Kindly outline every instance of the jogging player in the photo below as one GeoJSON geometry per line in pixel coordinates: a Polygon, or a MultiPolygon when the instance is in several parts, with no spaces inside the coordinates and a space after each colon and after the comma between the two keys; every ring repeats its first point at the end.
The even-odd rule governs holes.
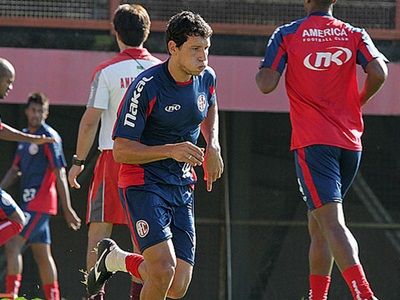
{"type": "Polygon", "coordinates": [[[208,66],[208,55],[212,30],[200,15],[188,11],[184,11],[173,16],[168,23],[166,33],[167,48],[170,55],[169,59],[162,64],[145,71],[138,76],[129,89],[120,108],[114,132],[114,156],[118,162],[122,163],[119,175],[119,183],[120,193],[129,216],[129,222],[132,234],[143,255],[124,252],[111,239],[105,239],[99,242],[97,263],[89,274],[87,285],[89,293],[96,293],[102,284],[116,271],[128,272],[144,281],[140,300],[155,300],[169,298],[178,299],[184,296],[191,281],[194,262],[196,242],[194,220],[194,204],[193,191],[196,178],[193,167],[203,165],[208,191],[212,191],[212,183],[219,178],[223,171],[223,164],[218,137],[218,113],[215,89],[216,73],[208,66]],[[206,150],[195,145],[201,131],[207,144],[206,150]]]}
{"type": "Polygon", "coordinates": [[[266,48],[265,56],[256,78],[257,84],[262,93],[270,93],[275,89],[286,65],[286,88],[290,103],[290,116],[292,127],[291,149],[294,155],[298,181],[303,198],[309,208],[308,217],[309,232],[311,239],[309,254],[310,276],[310,299],[317,300],[327,299],[333,260],[337,265],[352,294],[353,299],[362,300],[376,299],[367,279],[359,258],[357,242],[345,223],[342,201],[358,171],[362,151],[361,139],[363,124],[361,109],[381,87],[387,77],[387,69],[384,56],[377,50],[366,31],[352,26],[333,17],[332,12],[336,0],[304,0],[307,17],[279,27],[271,37],[266,48]],[[356,74],[356,64],[360,64],[368,75],[360,92],[358,88],[356,74]]]}

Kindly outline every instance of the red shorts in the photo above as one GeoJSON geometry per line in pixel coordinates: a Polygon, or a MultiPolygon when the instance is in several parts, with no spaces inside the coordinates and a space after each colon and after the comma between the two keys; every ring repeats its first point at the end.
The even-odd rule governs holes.
{"type": "Polygon", "coordinates": [[[94,222],[100,222],[116,224],[127,224],[126,218],[126,214],[119,197],[117,181],[118,183],[118,175],[120,164],[115,162],[113,158],[112,150],[103,150],[98,159],[97,160],[91,185],[90,185],[88,197],[88,203],[86,221],[87,223],[94,222]]]}

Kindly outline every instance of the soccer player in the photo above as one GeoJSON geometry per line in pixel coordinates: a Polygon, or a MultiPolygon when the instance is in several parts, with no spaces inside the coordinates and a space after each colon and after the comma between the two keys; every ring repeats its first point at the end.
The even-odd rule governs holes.
{"type": "MultiPolygon", "coordinates": [[[[93,250],[100,240],[111,235],[114,224],[127,224],[126,216],[119,198],[117,181],[120,164],[114,161],[112,153],[113,144],[112,131],[116,118],[119,105],[129,85],[140,72],[161,61],[150,54],[143,46],[150,32],[150,18],[145,8],[139,5],[124,4],[118,7],[114,15],[113,22],[116,33],[116,39],[121,52],[113,58],[99,65],[94,72],[87,109],[81,119],[77,141],[76,153],[73,158],[73,165],[70,170],[68,177],[71,187],[80,188],[77,177],[83,170],[88,153],[94,141],[99,123],[101,120],[98,147],[101,152],[95,167],[93,179],[89,190],[86,222],[89,226],[87,252],[87,271],[92,268],[96,260],[96,255],[93,250]]],[[[141,287],[132,282],[131,294],[133,299],[137,299],[141,287]]],[[[103,289],[95,299],[103,299],[104,290],[103,289]]]]}
{"type": "MultiPolygon", "coordinates": [[[[25,217],[23,213],[11,196],[0,187],[0,246],[4,245],[9,239],[21,231],[25,223],[25,217]]],[[[24,141],[39,144],[50,143],[54,142],[54,138],[41,135],[34,135],[22,132],[2,122],[0,117],[0,139],[11,141],[24,141]]],[[[13,84],[15,79],[15,70],[12,64],[7,60],[3,58],[0,58],[0,99],[4,99],[13,88],[13,84]]]]}
{"type": "Polygon", "coordinates": [[[81,222],[71,205],[65,168],[66,165],[62,149],[61,138],[55,130],[45,123],[48,113],[49,103],[47,97],[42,93],[33,93],[29,95],[25,111],[28,121],[28,127],[22,131],[29,133],[42,134],[55,138],[56,142],[51,144],[45,144],[40,146],[26,142],[19,143],[13,164],[3,179],[0,184],[2,188],[6,188],[14,183],[19,176],[21,180],[20,192],[21,198],[21,206],[27,219],[27,223],[21,233],[10,239],[7,243],[5,249],[7,261],[6,292],[17,296],[21,282],[22,266],[22,249],[25,244],[30,245],[38,267],[46,300],[59,300],[60,296],[57,278],[57,272],[55,263],[51,253],[51,241],[49,220],[51,215],[57,215],[57,191],[61,200],[62,209],[68,226],[74,230],[78,230],[81,222]]]}
{"type": "Polygon", "coordinates": [[[270,93],[275,89],[286,65],[286,88],[290,103],[290,116],[292,127],[291,149],[294,153],[297,177],[303,198],[309,208],[308,217],[309,232],[311,239],[309,254],[310,276],[310,299],[317,300],[327,299],[333,261],[335,261],[355,300],[376,299],[364,272],[359,258],[357,242],[345,223],[342,202],[359,168],[362,147],[361,140],[363,125],[361,109],[382,86],[387,76],[386,58],[377,50],[366,31],[352,26],[333,17],[332,12],[336,0],[305,0],[304,5],[309,16],[278,28],[271,37],[267,45],[264,59],[256,76],[257,84],[262,93],[270,93]],[[360,64],[368,75],[360,92],[357,88],[356,64],[360,64]]]}
{"type": "Polygon", "coordinates": [[[184,296],[190,283],[193,269],[196,243],[194,215],[194,188],[196,177],[193,167],[203,165],[208,192],[212,190],[213,182],[220,178],[223,171],[223,166],[218,135],[218,112],[215,89],[216,79],[213,69],[207,66],[212,28],[198,15],[186,10],[173,16],[168,23],[166,33],[167,48],[170,56],[167,61],[141,73],[128,90],[120,107],[114,131],[114,156],[117,161],[122,163],[119,175],[120,194],[128,214],[131,233],[144,256],[123,251],[110,239],[103,239],[98,246],[98,259],[95,266],[90,272],[87,279],[87,287],[90,294],[96,293],[103,283],[116,271],[128,272],[143,280],[141,300],[155,300],[169,298],[177,299],[184,296]],[[207,144],[206,150],[195,145],[201,131],[207,144]]]}

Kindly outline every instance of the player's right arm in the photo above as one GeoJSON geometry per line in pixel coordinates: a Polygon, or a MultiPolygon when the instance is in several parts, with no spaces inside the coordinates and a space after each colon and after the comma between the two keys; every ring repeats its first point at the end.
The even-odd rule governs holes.
{"type": "Polygon", "coordinates": [[[389,62],[385,56],[376,48],[372,40],[367,32],[363,29],[359,29],[356,31],[358,35],[357,52],[357,64],[360,64],[363,68],[367,75],[360,93],[360,103],[362,107],[365,104],[380,90],[388,75],[388,69],[386,63],[389,62]]]}
{"type": "MultiPolygon", "coordinates": [[[[88,154],[93,144],[101,118],[101,116],[104,110],[108,109],[110,98],[109,86],[107,83],[104,72],[100,69],[95,72],[92,80],[88,104],[84,114],[81,119],[78,134],[76,150],[75,155],[78,160],[86,160],[88,154]]],[[[84,168],[84,165],[77,166],[73,164],[68,173],[68,181],[71,187],[79,189],[80,185],[77,180],[77,178],[84,168]]]]}
{"type": "Polygon", "coordinates": [[[2,128],[0,131],[0,139],[6,140],[9,141],[24,142],[28,142],[38,144],[52,143],[56,140],[52,137],[48,137],[44,135],[35,135],[27,133],[25,133],[14,128],[4,123],[2,123],[2,128]]]}
{"type": "MultiPolygon", "coordinates": [[[[103,110],[104,109],[100,109],[92,107],[87,107],[85,112],[81,119],[78,134],[76,150],[76,155],[78,160],[85,160],[93,144],[101,117],[103,110]]],[[[80,185],[77,180],[78,175],[83,171],[85,165],[78,166],[73,164],[69,171],[68,176],[68,181],[71,187],[79,189],[80,185]]]]}
{"type": "Polygon", "coordinates": [[[19,169],[16,165],[12,165],[9,169],[6,174],[3,178],[0,183],[0,188],[4,189],[4,190],[11,186],[15,183],[17,179],[20,175],[19,169]]]}
{"type": "Polygon", "coordinates": [[[192,143],[187,141],[175,144],[169,144],[154,146],[148,146],[136,141],[124,138],[118,137],[114,139],[113,154],[115,161],[119,163],[134,164],[143,164],[166,159],[171,158],[177,161],[188,163],[194,166],[201,165],[204,160],[204,149],[200,148],[192,143]]]}

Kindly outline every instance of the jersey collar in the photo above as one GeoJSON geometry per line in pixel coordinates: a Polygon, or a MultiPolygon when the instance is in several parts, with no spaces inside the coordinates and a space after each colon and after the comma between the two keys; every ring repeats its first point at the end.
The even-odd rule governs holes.
{"type": "Polygon", "coordinates": [[[129,48],[127,49],[126,49],[121,52],[122,54],[126,54],[129,56],[134,57],[137,59],[142,59],[147,57],[151,55],[150,54],[146,48],[129,48]]]}

